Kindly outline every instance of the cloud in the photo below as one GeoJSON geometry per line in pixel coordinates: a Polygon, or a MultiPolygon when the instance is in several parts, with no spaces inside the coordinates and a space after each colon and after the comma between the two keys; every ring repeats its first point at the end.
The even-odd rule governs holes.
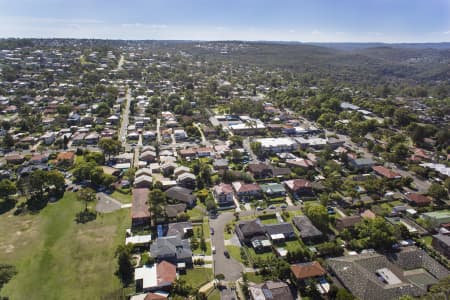
{"type": "Polygon", "coordinates": [[[450,35],[450,30],[443,32],[444,35],[450,35]]]}

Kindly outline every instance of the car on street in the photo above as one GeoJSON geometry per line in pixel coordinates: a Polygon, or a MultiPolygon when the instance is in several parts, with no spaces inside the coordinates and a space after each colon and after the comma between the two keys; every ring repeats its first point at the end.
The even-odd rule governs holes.
{"type": "Polygon", "coordinates": [[[287,205],[285,204],[283,204],[279,206],[283,209],[287,208],[287,205]]]}
{"type": "Polygon", "coordinates": [[[212,228],[210,228],[210,234],[213,235],[214,235],[214,229],[212,228]]]}
{"type": "Polygon", "coordinates": [[[276,208],[275,205],[271,205],[267,208],[271,209],[275,209],[276,208]]]}
{"type": "Polygon", "coordinates": [[[215,254],[216,253],[216,249],[215,246],[212,246],[212,253],[215,254]]]}
{"type": "Polygon", "coordinates": [[[255,208],[259,211],[263,210],[263,208],[259,206],[255,208]]]}
{"type": "Polygon", "coordinates": [[[226,258],[230,258],[230,255],[228,251],[224,251],[224,255],[226,258]]]}

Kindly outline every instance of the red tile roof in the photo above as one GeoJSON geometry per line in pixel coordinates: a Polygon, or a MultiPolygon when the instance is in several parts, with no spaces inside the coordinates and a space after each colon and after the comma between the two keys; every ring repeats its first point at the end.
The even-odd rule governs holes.
{"type": "Polygon", "coordinates": [[[321,276],[325,275],[326,273],[325,269],[316,261],[313,262],[291,265],[291,270],[294,275],[298,280],[302,280],[314,277],[321,276]]]}
{"type": "Polygon", "coordinates": [[[412,202],[417,205],[426,205],[430,203],[431,203],[431,199],[424,195],[417,193],[410,193],[406,194],[406,197],[409,202],[412,202]]]}
{"type": "Polygon", "coordinates": [[[401,178],[401,175],[398,173],[386,168],[382,166],[373,166],[372,169],[378,174],[384,177],[391,179],[401,178]]]}
{"type": "Polygon", "coordinates": [[[158,285],[159,285],[166,283],[172,283],[176,280],[177,276],[176,271],[176,266],[166,261],[161,261],[161,262],[157,264],[156,269],[157,267],[157,277],[158,285]]]}

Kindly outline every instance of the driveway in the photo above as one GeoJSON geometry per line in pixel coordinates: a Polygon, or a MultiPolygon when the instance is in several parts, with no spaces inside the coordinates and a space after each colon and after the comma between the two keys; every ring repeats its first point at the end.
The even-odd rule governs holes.
{"type": "Polygon", "coordinates": [[[234,215],[230,212],[226,212],[219,215],[217,219],[210,219],[210,227],[214,229],[215,234],[211,236],[211,241],[216,250],[216,254],[213,254],[214,263],[214,275],[223,274],[226,281],[235,281],[241,277],[241,273],[244,269],[241,263],[233,259],[232,257],[228,258],[225,257],[224,252],[226,249],[224,243],[224,233],[225,225],[230,222],[234,219],[234,215]]]}

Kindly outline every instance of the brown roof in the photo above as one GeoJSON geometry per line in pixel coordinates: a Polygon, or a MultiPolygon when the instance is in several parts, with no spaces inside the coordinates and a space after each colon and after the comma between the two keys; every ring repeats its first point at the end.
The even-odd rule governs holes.
{"type": "Polygon", "coordinates": [[[58,161],[67,160],[73,160],[75,155],[75,153],[73,152],[60,152],[59,154],[58,152],[57,159],[58,161]]]}
{"type": "Polygon", "coordinates": [[[135,188],[137,189],[133,189],[132,193],[133,197],[131,213],[132,218],[146,218],[150,217],[149,208],[147,204],[149,194],[150,190],[147,188],[135,188]]]}
{"type": "Polygon", "coordinates": [[[291,270],[295,277],[299,280],[303,280],[309,278],[326,275],[326,273],[325,269],[316,261],[312,261],[314,262],[303,263],[292,265],[291,266],[291,270]]]}
{"type": "Polygon", "coordinates": [[[409,193],[405,195],[408,201],[412,202],[418,205],[426,205],[430,203],[431,201],[432,200],[428,197],[422,194],[416,193],[409,193]]]}
{"type": "Polygon", "coordinates": [[[166,261],[160,261],[162,262],[158,263],[156,267],[157,271],[157,279],[158,285],[160,285],[166,283],[173,283],[176,279],[177,276],[176,271],[176,266],[166,261]]]}
{"type": "Polygon", "coordinates": [[[372,168],[374,171],[380,175],[390,179],[399,178],[402,176],[398,173],[386,168],[382,166],[373,166],[372,168]]]}
{"type": "Polygon", "coordinates": [[[164,296],[164,295],[152,293],[148,293],[145,297],[144,300],[161,300],[166,299],[168,298],[164,296]]]}
{"type": "Polygon", "coordinates": [[[376,218],[376,214],[369,209],[367,209],[359,215],[361,216],[361,217],[365,219],[374,219],[376,218]]]}

